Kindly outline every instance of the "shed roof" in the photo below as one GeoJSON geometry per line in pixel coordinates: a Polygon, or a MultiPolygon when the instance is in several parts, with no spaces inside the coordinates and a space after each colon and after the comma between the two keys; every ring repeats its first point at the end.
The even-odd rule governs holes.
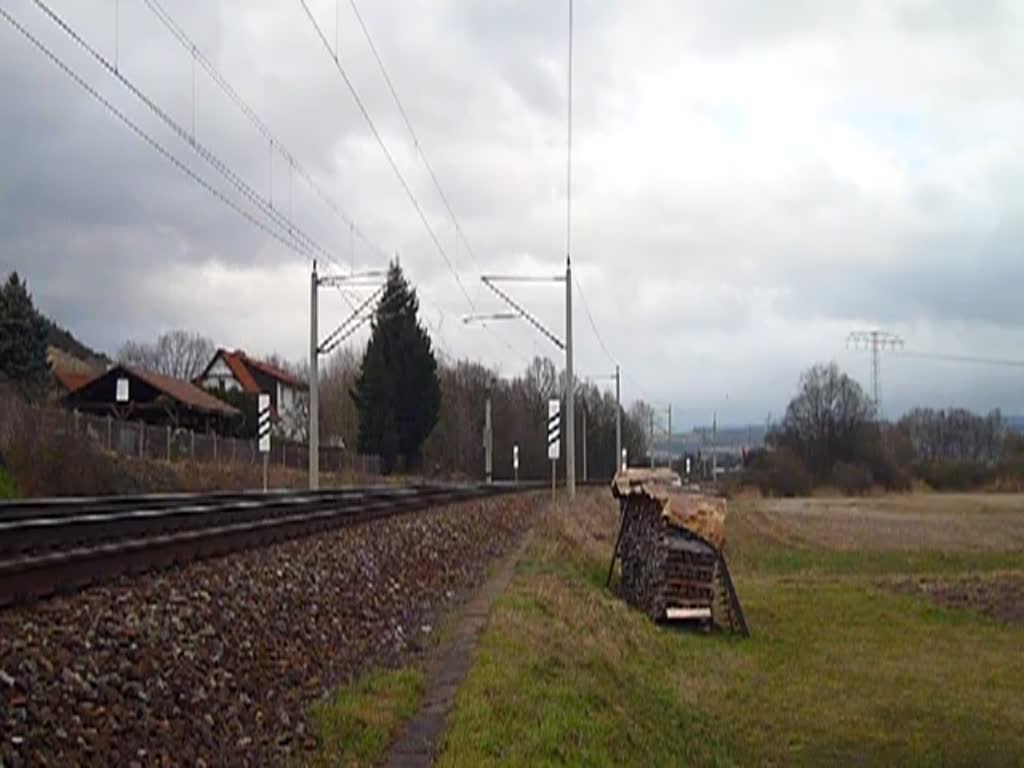
{"type": "Polygon", "coordinates": [[[151,386],[172,398],[196,410],[211,413],[217,413],[229,416],[235,416],[240,414],[239,410],[217,398],[190,382],[137,368],[125,366],[117,366],[107,374],[115,374],[119,371],[123,371],[144,381],[151,386]]]}
{"type": "Polygon", "coordinates": [[[99,373],[88,371],[61,369],[54,369],[53,374],[58,383],[63,387],[66,392],[70,393],[80,388],[98,376],[99,373]]]}

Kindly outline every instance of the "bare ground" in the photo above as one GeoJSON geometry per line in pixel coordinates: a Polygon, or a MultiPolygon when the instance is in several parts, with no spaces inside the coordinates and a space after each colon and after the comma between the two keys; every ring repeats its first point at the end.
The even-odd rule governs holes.
{"type": "Polygon", "coordinates": [[[887,585],[899,592],[925,598],[934,603],[946,607],[972,610],[999,621],[1020,625],[1024,625],[1024,573],[999,573],[952,577],[928,577],[906,578],[891,581],[887,585]]]}

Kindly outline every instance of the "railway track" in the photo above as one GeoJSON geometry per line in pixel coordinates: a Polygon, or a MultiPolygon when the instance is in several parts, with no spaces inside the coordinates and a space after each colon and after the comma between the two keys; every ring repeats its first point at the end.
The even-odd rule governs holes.
{"type": "Polygon", "coordinates": [[[366,487],[314,492],[182,494],[75,499],[32,500],[0,504],[0,607],[27,602],[58,593],[72,591],[119,576],[149,571],[429,507],[539,488],[534,484],[475,485],[429,485],[394,487],[366,487]]]}

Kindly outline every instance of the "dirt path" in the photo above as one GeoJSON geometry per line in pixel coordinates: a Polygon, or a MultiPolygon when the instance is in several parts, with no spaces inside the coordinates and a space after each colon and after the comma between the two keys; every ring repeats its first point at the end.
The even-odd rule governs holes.
{"type": "Polygon", "coordinates": [[[471,668],[476,647],[485,628],[494,602],[505,590],[513,578],[515,566],[528,544],[528,533],[517,548],[499,564],[486,582],[464,606],[455,622],[451,635],[438,646],[427,663],[427,691],[421,709],[406,726],[390,750],[386,766],[390,768],[427,768],[432,765],[449,715],[453,707],[456,692],[471,668]]]}

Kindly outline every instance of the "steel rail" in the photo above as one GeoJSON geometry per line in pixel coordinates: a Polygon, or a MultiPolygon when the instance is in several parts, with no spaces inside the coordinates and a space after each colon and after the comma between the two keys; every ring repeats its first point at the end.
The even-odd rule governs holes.
{"type": "Polygon", "coordinates": [[[46,501],[35,505],[44,515],[5,522],[0,530],[0,606],[24,603],[53,594],[72,591],[122,575],[140,573],[422,509],[426,507],[538,489],[537,483],[481,485],[383,486],[329,492],[255,495],[242,502],[232,501],[219,505],[209,503],[210,496],[180,496],[180,507],[133,510],[131,501],[111,499],[113,508],[100,513],[95,499],[53,503],[53,507],[68,510],[77,506],[83,513],[45,516],[46,501]],[[194,501],[207,498],[205,506],[194,501]]]}

